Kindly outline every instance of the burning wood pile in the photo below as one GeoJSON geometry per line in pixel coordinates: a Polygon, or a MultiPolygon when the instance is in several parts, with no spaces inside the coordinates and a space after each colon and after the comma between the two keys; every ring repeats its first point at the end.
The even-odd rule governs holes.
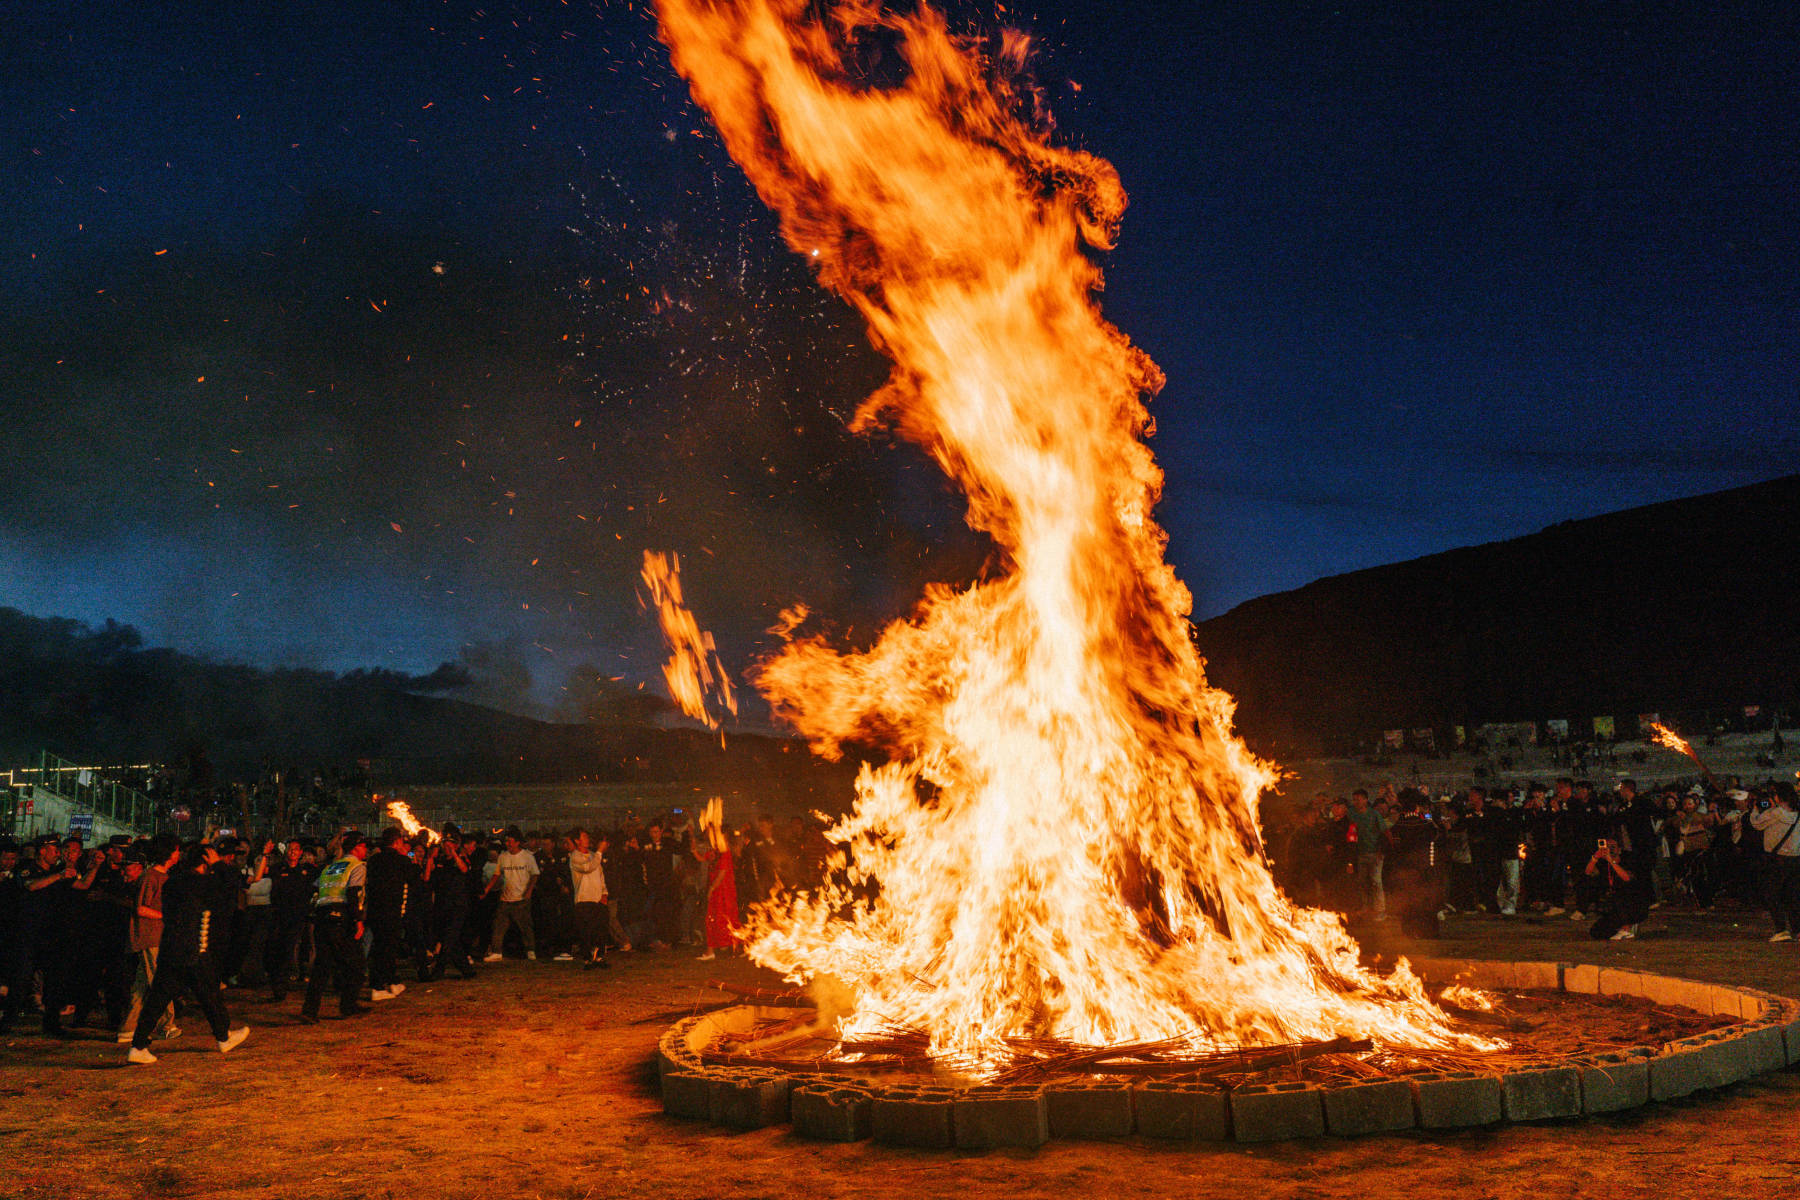
{"type": "Polygon", "coordinates": [[[1528,1069],[1581,1052],[1611,1049],[1647,1040],[1662,1042],[1731,1024],[1689,1011],[1665,1009],[1632,997],[1587,998],[1541,994],[1504,995],[1453,985],[1442,992],[1438,1003],[1460,1022],[1509,1032],[1526,1044],[1492,1051],[1380,1049],[1371,1040],[1341,1037],[1227,1050],[1196,1050],[1186,1038],[1097,1047],[1055,1039],[1007,1038],[1003,1055],[978,1064],[932,1051],[928,1030],[893,1026],[841,1041],[801,993],[712,984],[735,998],[725,1006],[750,1002],[768,1013],[750,1028],[722,1034],[700,1057],[707,1066],[770,1068],[798,1076],[821,1074],[880,1077],[921,1076],[996,1085],[1035,1084],[1076,1076],[1172,1080],[1209,1084],[1228,1090],[1252,1084],[1299,1081],[1331,1085],[1420,1074],[1528,1069]]]}
{"type": "Polygon", "coordinates": [[[1116,172],[1099,157],[1052,144],[1027,75],[1028,38],[958,36],[936,10],[784,0],[664,0],[657,14],[674,63],[765,201],[779,212],[785,237],[864,318],[895,370],[857,416],[856,428],[890,427],[922,446],[969,497],[967,520],[993,541],[991,572],[964,590],[936,588],[865,650],[836,649],[822,636],[796,636],[755,675],[775,711],[826,757],[865,756],[853,812],[833,829],[837,869],[820,889],[778,897],[753,915],[747,950],[757,962],[833,994],[832,1033],[845,1045],[952,1062],[983,1078],[1079,1059],[1123,1069],[1237,1070],[1315,1050],[1321,1061],[1366,1043],[1375,1052],[1489,1053],[1504,1043],[1454,1024],[1408,969],[1371,972],[1337,916],[1295,906],[1276,888],[1263,853],[1257,805],[1278,774],[1235,736],[1232,699],[1209,685],[1189,633],[1190,595],[1164,558],[1166,536],[1153,518],[1162,478],[1146,444],[1160,371],[1097,311],[1098,253],[1110,248],[1126,203],[1116,172]]]}

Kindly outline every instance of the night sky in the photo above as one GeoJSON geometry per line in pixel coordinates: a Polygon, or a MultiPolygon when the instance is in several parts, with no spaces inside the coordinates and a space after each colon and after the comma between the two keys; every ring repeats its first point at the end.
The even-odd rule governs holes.
{"type": "MultiPolygon", "coordinates": [[[[255,663],[421,670],[460,657],[498,699],[555,701],[561,681],[583,662],[632,680],[654,675],[659,651],[635,595],[644,549],[682,553],[691,603],[737,667],[756,654],[778,609],[803,599],[854,640],[907,607],[925,580],[969,578],[983,556],[937,472],[906,445],[847,433],[843,422],[885,373],[852,313],[811,282],[687,98],[642,4],[343,2],[245,6],[22,3],[0,11],[0,397],[0,603],[31,613],[133,622],[156,644],[255,663]]],[[[1160,515],[1202,617],[1321,576],[1529,532],[1554,522],[1784,475],[1800,460],[1800,10],[1791,4],[1430,4],[1112,5],[1044,1],[952,11],[982,31],[1009,24],[1037,35],[1036,73],[1064,138],[1115,162],[1133,202],[1108,268],[1104,311],[1166,370],[1153,446],[1169,477],[1160,515]]]]}

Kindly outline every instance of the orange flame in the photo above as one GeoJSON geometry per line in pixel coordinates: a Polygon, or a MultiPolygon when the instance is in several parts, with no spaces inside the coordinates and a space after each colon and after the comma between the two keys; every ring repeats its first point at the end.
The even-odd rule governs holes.
{"type": "Polygon", "coordinates": [[[1651,740],[1658,746],[1681,753],[1691,758],[1695,758],[1695,753],[1690,743],[1664,724],[1657,722],[1651,722],[1651,740]]]}
{"type": "Polygon", "coordinates": [[[928,7],[893,16],[865,1],[836,5],[817,21],[807,0],[662,0],[659,18],[673,61],[797,249],[862,313],[895,371],[857,416],[860,429],[885,421],[925,448],[969,496],[968,522],[991,537],[1003,570],[961,593],[938,587],[865,653],[838,652],[817,638],[794,640],[758,672],[776,712],[831,758],[852,744],[879,746],[883,762],[861,768],[854,810],[829,835],[845,851],[829,884],[756,910],[750,955],[795,981],[835,980],[847,1036],[895,1022],[928,1030],[933,1048],[979,1072],[992,1068],[1008,1037],[1038,1036],[1099,1045],[1185,1036],[1199,1049],[1353,1035],[1387,1046],[1496,1046],[1454,1033],[1405,963],[1387,977],[1368,971],[1337,915],[1294,907],[1272,882],[1258,826],[1259,795],[1277,776],[1233,734],[1231,698],[1208,686],[1189,632],[1190,595],[1163,557],[1166,536],[1152,518],[1162,476],[1143,440],[1161,374],[1092,304],[1102,278],[1089,252],[1109,247],[1126,198],[1109,163],[1050,143],[1015,115],[1023,97],[928,7]],[[859,86],[848,48],[874,31],[898,45],[908,76],[898,85],[859,86]]]}
{"type": "Polygon", "coordinates": [[[738,710],[731,681],[717,655],[712,635],[703,631],[684,603],[677,555],[645,551],[641,576],[655,604],[663,637],[671,653],[663,671],[671,696],[684,713],[713,729],[720,729],[720,721],[707,706],[708,695],[715,696],[724,709],[735,716],[738,710]]]}
{"type": "Polygon", "coordinates": [[[412,838],[424,837],[428,843],[438,840],[439,835],[417,819],[407,802],[396,800],[386,804],[386,812],[389,817],[396,821],[407,835],[412,838]]]}

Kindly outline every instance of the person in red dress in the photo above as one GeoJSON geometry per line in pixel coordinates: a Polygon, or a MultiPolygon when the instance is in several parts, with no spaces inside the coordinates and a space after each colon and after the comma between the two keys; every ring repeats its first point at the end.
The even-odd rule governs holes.
{"type": "Polygon", "coordinates": [[[735,883],[735,868],[728,837],[722,827],[722,803],[716,798],[709,802],[699,821],[705,838],[696,840],[693,853],[707,865],[707,885],[705,926],[706,950],[699,957],[702,961],[714,959],[718,950],[735,948],[738,944],[738,901],[735,883]]]}

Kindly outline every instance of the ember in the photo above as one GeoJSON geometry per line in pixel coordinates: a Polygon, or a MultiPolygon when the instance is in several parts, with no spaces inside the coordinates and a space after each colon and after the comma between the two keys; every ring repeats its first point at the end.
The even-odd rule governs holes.
{"type": "MultiPolygon", "coordinates": [[[[1232,699],[1208,685],[1189,633],[1190,594],[1164,559],[1166,536],[1152,518],[1162,477],[1144,442],[1161,373],[1093,305],[1102,280],[1091,253],[1109,248],[1126,202],[1115,172],[1096,156],[1055,146],[1017,113],[1030,105],[1001,69],[927,6],[901,16],[843,3],[817,21],[805,0],[666,0],[659,18],[675,64],[799,252],[864,316],[895,371],[857,416],[860,429],[886,423],[925,448],[969,496],[968,521],[996,546],[994,573],[966,591],[936,590],[863,653],[800,637],[762,667],[758,681],[778,711],[828,757],[871,745],[880,755],[860,772],[855,810],[833,830],[841,869],[818,891],[781,897],[753,917],[751,957],[814,986],[850,1046],[901,1028],[921,1052],[989,1077],[1017,1065],[1017,1040],[1079,1048],[1169,1043],[1188,1056],[1364,1038],[1377,1047],[1477,1051],[1503,1044],[1453,1027],[1404,963],[1387,977],[1369,971],[1337,916],[1294,906],[1276,888],[1264,859],[1257,804],[1278,776],[1234,735],[1232,699]],[[858,86],[853,50],[868,39],[897,41],[909,78],[896,86],[858,86]]],[[[998,58],[1016,63],[1025,46],[1009,38],[998,58]]]]}

